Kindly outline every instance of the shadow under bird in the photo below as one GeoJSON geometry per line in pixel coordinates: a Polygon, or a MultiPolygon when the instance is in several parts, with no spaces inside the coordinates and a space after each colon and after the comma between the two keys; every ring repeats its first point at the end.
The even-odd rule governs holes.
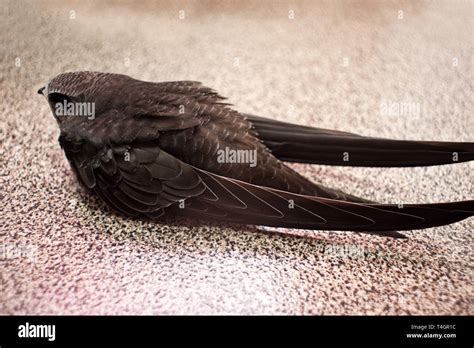
{"type": "Polygon", "coordinates": [[[82,184],[99,196],[113,209],[128,216],[145,216],[156,218],[165,214],[247,224],[317,230],[348,230],[397,237],[403,236],[394,231],[420,229],[449,224],[474,215],[474,201],[425,204],[380,204],[313,183],[285,165],[282,161],[349,166],[401,167],[439,165],[474,160],[474,142],[404,141],[367,137],[349,133],[297,125],[241,113],[233,109],[213,90],[193,81],[162,82],[158,83],[140,81],[124,75],[85,71],[59,74],[38,92],[46,97],[60,128],[59,142],[82,184]],[[235,154],[255,154],[255,166],[236,161],[235,154]],[[235,158],[219,158],[224,149],[235,158]],[[349,161],[344,160],[344,153],[349,154],[349,161]]]}

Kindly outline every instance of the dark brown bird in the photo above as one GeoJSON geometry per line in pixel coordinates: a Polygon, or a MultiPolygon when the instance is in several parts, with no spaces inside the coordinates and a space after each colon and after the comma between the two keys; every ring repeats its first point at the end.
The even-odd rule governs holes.
{"type": "Polygon", "coordinates": [[[401,205],[379,204],[313,183],[286,166],[282,161],[349,166],[427,166],[474,160],[474,143],[402,141],[365,137],[353,134],[296,125],[240,113],[234,110],[213,90],[193,81],[184,81],[155,83],[136,80],[124,75],[93,72],[73,72],[58,75],[37,92],[46,97],[60,128],[59,141],[80,181],[116,211],[129,216],[143,215],[155,218],[167,214],[239,223],[304,229],[349,230],[392,236],[401,236],[393,231],[418,229],[449,224],[474,215],[474,201],[428,204],[407,204],[401,205]]]}

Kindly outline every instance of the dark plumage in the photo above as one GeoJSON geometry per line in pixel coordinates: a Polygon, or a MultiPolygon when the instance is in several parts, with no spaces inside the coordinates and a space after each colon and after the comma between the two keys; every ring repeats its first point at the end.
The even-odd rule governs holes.
{"type": "Polygon", "coordinates": [[[145,215],[151,217],[160,217],[164,213],[248,224],[312,229],[360,231],[395,236],[394,230],[410,230],[449,224],[474,215],[474,201],[432,204],[387,205],[375,203],[310,182],[280,161],[363,166],[409,166],[443,164],[474,160],[474,143],[402,141],[363,137],[353,134],[295,125],[240,113],[230,108],[216,92],[196,82],[188,81],[154,83],[136,80],[124,75],[89,72],[59,74],[38,92],[46,96],[61,130],[59,141],[80,181],[99,196],[115,210],[129,216],[145,215]],[[224,149],[255,151],[257,164],[254,168],[247,163],[227,163],[218,160],[218,151],[224,149]],[[77,105],[90,102],[94,107],[94,118],[72,114],[57,116],[57,103],[77,105]],[[346,162],[343,155],[347,151],[350,159],[346,162]]]}

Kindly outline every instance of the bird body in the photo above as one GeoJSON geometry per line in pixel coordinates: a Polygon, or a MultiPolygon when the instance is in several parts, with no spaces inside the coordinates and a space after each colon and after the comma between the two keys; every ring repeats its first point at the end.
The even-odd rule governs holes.
{"type": "Polygon", "coordinates": [[[295,125],[240,113],[232,108],[213,90],[193,81],[183,81],[155,83],[136,80],[124,75],[90,72],[74,72],[57,75],[40,92],[46,96],[60,128],[59,141],[80,181],[116,211],[129,216],[143,215],[155,218],[167,214],[249,224],[296,228],[359,231],[395,236],[393,230],[407,230],[443,225],[469,217],[474,213],[474,201],[431,204],[386,205],[379,204],[313,183],[285,165],[282,161],[339,165],[404,166],[443,164],[452,163],[455,152],[457,162],[474,160],[474,143],[399,141],[365,137],[353,134],[295,125]],[[61,104],[93,103],[95,115],[57,115],[56,105],[61,104]],[[345,161],[342,154],[349,153],[350,160],[345,161]]]}

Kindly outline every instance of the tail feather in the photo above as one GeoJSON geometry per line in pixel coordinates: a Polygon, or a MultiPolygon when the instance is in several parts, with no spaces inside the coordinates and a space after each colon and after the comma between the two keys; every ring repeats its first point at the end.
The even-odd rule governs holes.
{"type": "Polygon", "coordinates": [[[259,137],[275,156],[281,160],[291,162],[347,166],[388,167],[405,167],[439,165],[463,162],[474,160],[474,142],[411,141],[366,137],[350,133],[303,126],[277,121],[251,115],[245,115],[253,125],[259,137]]]}

